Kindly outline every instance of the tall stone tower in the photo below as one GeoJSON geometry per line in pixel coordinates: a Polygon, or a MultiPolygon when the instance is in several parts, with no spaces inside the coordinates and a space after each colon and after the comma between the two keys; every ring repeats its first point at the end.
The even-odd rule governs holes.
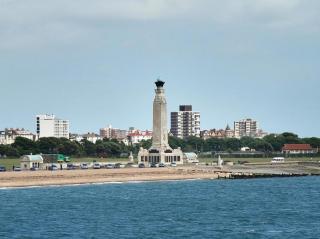
{"type": "Polygon", "coordinates": [[[155,90],[156,95],[155,96],[153,104],[153,138],[152,145],[151,149],[162,150],[164,150],[171,149],[168,143],[167,117],[167,104],[165,96],[164,84],[165,82],[159,80],[155,83],[157,87],[155,90]]]}
{"type": "Polygon", "coordinates": [[[168,141],[167,115],[167,102],[166,102],[164,86],[165,82],[158,80],[155,83],[156,85],[154,102],[153,103],[153,134],[152,145],[149,150],[141,148],[138,154],[138,159],[139,163],[148,163],[146,164],[158,163],[171,164],[173,161],[177,164],[183,164],[183,154],[180,148],[174,150],[169,146],[168,141]]]}

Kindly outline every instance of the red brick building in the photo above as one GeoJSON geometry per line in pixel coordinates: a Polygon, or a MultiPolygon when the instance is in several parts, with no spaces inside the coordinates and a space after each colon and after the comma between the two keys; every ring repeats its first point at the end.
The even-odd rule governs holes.
{"type": "Polygon", "coordinates": [[[282,153],[289,154],[310,154],[317,153],[318,150],[317,149],[313,149],[310,144],[285,144],[282,149],[282,153]]]}

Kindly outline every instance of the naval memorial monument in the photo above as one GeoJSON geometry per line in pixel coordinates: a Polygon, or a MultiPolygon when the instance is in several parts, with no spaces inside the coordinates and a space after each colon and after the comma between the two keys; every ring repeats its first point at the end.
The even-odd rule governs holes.
{"type": "Polygon", "coordinates": [[[138,159],[139,163],[143,163],[147,164],[158,163],[170,164],[174,162],[174,163],[179,164],[183,164],[183,153],[181,149],[173,149],[169,146],[168,141],[167,116],[167,102],[166,102],[164,86],[165,82],[158,80],[154,83],[156,84],[154,103],[153,101],[153,130],[152,145],[150,149],[140,148],[138,155],[138,159]]]}

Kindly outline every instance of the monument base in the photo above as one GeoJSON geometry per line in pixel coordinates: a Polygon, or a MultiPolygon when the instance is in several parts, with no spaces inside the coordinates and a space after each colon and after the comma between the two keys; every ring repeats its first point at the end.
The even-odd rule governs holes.
{"type": "Polygon", "coordinates": [[[183,153],[181,149],[180,148],[172,150],[170,149],[164,150],[160,150],[152,149],[148,150],[143,148],[140,148],[138,155],[138,162],[146,164],[161,163],[168,165],[172,163],[181,164],[183,164],[183,153]]]}

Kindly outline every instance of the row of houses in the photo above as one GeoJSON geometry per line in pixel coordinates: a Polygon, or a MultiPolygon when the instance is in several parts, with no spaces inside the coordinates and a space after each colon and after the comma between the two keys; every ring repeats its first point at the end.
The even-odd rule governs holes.
{"type": "Polygon", "coordinates": [[[46,137],[67,138],[73,141],[77,141],[79,142],[84,139],[94,143],[99,140],[103,140],[104,138],[111,139],[115,139],[127,145],[133,144],[137,144],[144,140],[150,140],[152,137],[152,131],[147,130],[143,131],[132,127],[128,130],[124,130],[113,128],[110,126],[106,128],[100,129],[100,134],[90,132],[83,134],[70,134],[66,135],[64,130],[62,135],[45,133],[50,128],[49,126],[54,118],[47,117],[46,120],[47,127],[42,126],[45,124],[41,121],[45,119],[37,116],[37,134],[33,134],[33,133],[23,128],[7,128],[0,131],[0,145],[9,145],[14,143],[17,137],[21,137],[29,139],[35,141],[42,137],[46,137]]]}
{"type": "Polygon", "coordinates": [[[103,133],[104,134],[89,133],[91,132],[84,134],[71,134],[70,139],[70,140],[80,142],[85,139],[93,143],[95,143],[99,140],[108,139],[115,139],[119,141],[119,142],[123,142],[126,145],[130,145],[137,144],[144,140],[144,141],[152,139],[152,131],[147,130],[145,131],[134,129],[135,130],[130,130],[125,133],[117,134],[111,134],[107,135],[103,133]]]}

